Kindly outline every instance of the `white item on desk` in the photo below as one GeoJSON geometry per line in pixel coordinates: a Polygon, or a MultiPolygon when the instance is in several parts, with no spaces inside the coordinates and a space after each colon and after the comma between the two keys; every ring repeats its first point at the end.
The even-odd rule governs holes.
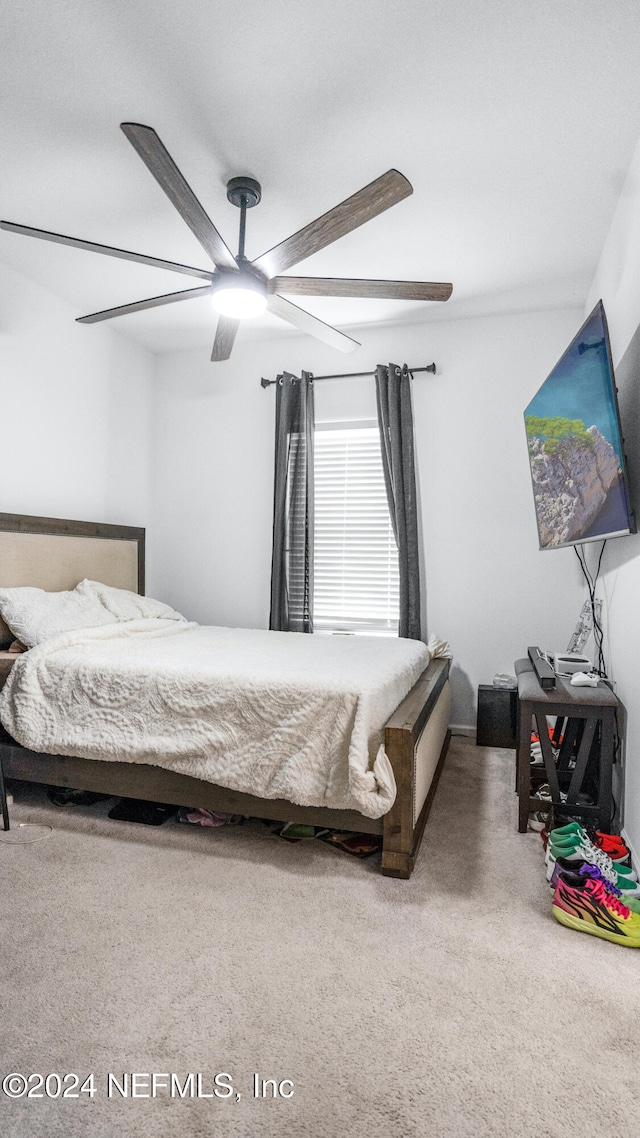
{"type": "Polygon", "coordinates": [[[592,667],[592,661],[587,657],[578,653],[567,653],[554,653],[554,669],[556,673],[566,675],[568,674],[589,672],[592,667]]]}
{"type": "Polygon", "coordinates": [[[599,677],[582,672],[577,672],[572,675],[570,682],[572,686],[583,686],[594,687],[598,686],[599,681],[599,677]]]}

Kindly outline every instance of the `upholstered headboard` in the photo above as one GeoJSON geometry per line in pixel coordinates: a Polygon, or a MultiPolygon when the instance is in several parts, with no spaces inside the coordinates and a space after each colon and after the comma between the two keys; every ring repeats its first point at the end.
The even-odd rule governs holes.
{"type": "Polygon", "coordinates": [[[0,513],[0,587],[32,586],[51,591],[72,589],[85,577],[116,587],[144,593],[145,555],[145,530],[141,528],[4,513],[0,513]]]}

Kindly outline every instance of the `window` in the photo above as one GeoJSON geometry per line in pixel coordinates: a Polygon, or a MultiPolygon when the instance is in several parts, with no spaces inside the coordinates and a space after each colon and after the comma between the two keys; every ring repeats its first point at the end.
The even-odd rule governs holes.
{"type": "Polygon", "coordinates": [[[399,581],[397,548],[390,519],[380,451],[378,423],[317,424],[314,439],[315,521],[314,557],[314,628],[316,632],[340,632],[397,635],[399,615],[399,581]]]}

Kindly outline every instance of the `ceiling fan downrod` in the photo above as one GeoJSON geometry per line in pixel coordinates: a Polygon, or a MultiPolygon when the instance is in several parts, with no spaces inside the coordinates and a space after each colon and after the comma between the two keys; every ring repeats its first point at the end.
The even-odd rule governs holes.
{"type": "Polygon", "coordinates": [[[239,229],[238,252],[236,260],[245,261],[246,210],[259,204],[262,192],[260,184],[254,179],[247,176],[238,176],[229,180],[227,184],[227,199],[241,210],[239,229]]]}

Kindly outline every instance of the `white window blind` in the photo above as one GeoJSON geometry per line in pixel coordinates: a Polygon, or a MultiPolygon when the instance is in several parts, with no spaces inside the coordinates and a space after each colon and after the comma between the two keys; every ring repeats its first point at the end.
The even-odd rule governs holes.
{"type": "Polygon", "coordinates": [[[358,633],[397,635],[399,615],[398,553],[390,519],[380,451],[378,425],[348,426],[339,428],[317,425],[314,439],[315,521],[314,552],[314,630],[318,632],[340,631],[358,633]]]}

